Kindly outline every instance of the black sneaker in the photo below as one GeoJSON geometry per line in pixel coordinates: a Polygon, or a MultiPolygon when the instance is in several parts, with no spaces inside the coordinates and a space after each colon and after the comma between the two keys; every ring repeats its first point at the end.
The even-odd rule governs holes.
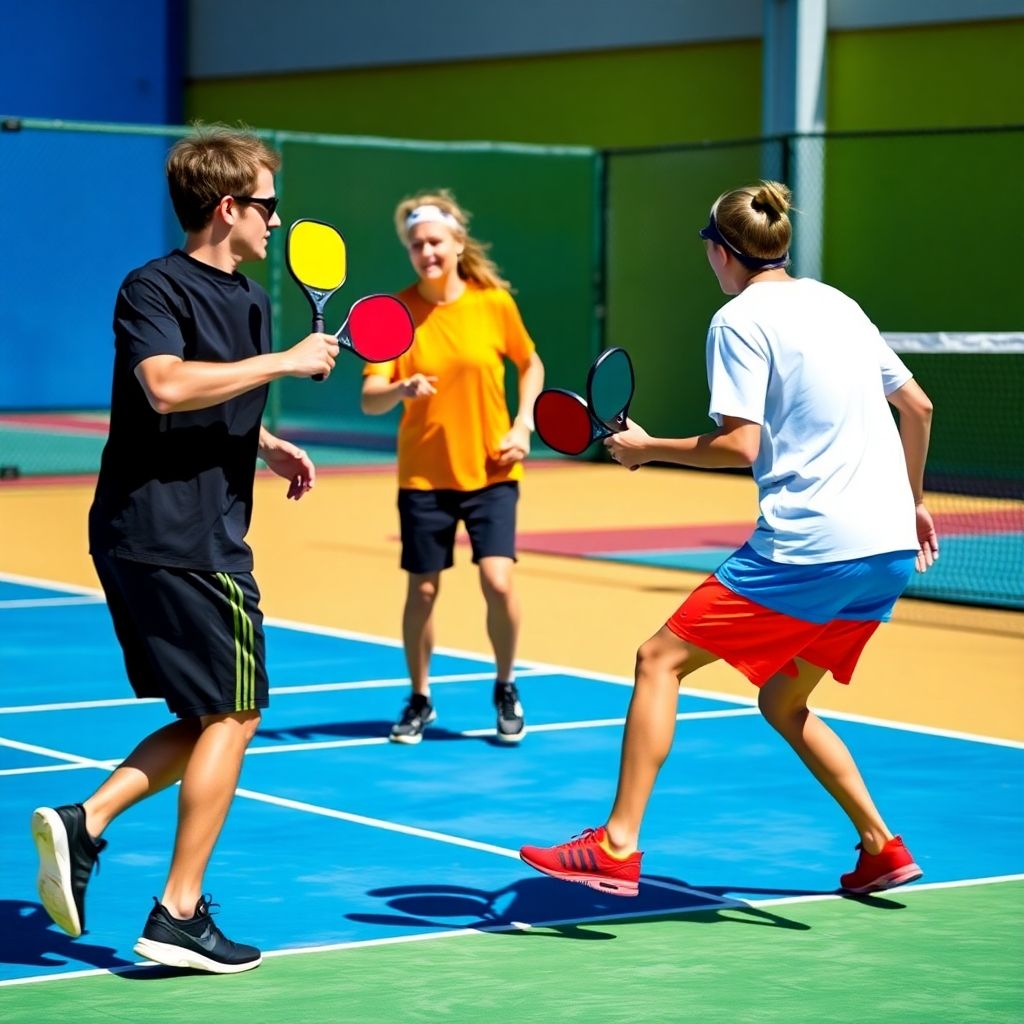
{"type": "Polygon", "coordinates": [[[414,693],[410,697],[399,720],[392,727],[389,738],[393,742],[411,745],[417,744],[422,740],[425,727],[436,720],[437,716],[436,711],[428,697],[414,693]]]}
{"type": "Polygon", "coordinates": [[[94,866],[98,866],[99,854],[107,844],[103,839],[95,840],[86,832],[84,807],[78,803],[55,808],[39,807],[32,814],[31,829],[39,857],[37,888],[41,902],[52,920],[69,935],[76,937],[82,934],[85,924],[84,905],[86,889],[94,866]]]}
{"type": "Polygon", "coordinates": [[[526,729],[523,709],[515,682],[495,682],[493,701],[497,710],[496,736],[498,740],[505,743],[518,743],[526,734],[526,729]]]}
{"type": "Polygon", "coordinates": [[[259,966],[262,961],[261,951],[253,946],[236,943],[226,938],[213,921],[210,912],[212,904],[205,894],[197,902],[194,916],[186,921],[173,917],[161,903],[154,898],[155,905],[146,922],[142,935],[134,946],[135,952],[152,961],[169,967],[189,969],[219,974],[241,973],[259,966]]]}

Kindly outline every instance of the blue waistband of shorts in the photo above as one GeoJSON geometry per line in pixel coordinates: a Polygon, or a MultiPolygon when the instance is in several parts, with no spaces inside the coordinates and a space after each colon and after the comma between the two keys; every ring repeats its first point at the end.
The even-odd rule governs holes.
{"type": "Polygon", "coordinates": [[[840,561],[808,564],[797,564],[773,562],[756,553],[749,545],[745,545],[730,556],[715,572],[715,577],[731,590],[767,608],[808,622],[825,623],[837,619],[860,621],[886,621],[890,618],[894,604],[908,583],[914,568],[916,551],[899,551],[840,561]]]}

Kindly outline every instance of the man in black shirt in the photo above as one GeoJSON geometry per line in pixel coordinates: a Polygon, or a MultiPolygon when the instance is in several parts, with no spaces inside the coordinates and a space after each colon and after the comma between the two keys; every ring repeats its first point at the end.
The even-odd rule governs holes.
{"type": "Polygon", "coordinates": [[[270,232],[280,226],[273,180],[280,158],[253,135],[221,128],[202,129],[173,146],[166,166],[172,202],[186,235],[185,246],[130,273],[120,287],[114,311],[115,354],[109,431],[89,520],[90,549],[136,695],[164,698],[177,720],[147,737],[84,803],[36,809],[31,825],[40,857],[38,884],[41,900],[55,922],[74,937],[84,930],[84,895],[91,871],[106,840],[100,838],[110,821],[134,803],[180,781],[177,833],[167,882],[134,949],[159,963],[220,973],[247,971],[262,962],[259,949],[229,941],[213,923],[203,888],[204,872],[232,801],[243,757],[268,702],[262,615],[247,542],[257,455],[289,483],[287,497],[298,500],[314,485],[315,469],[306,452],[267,431],[261,423],[269,382],[284,376],[329,375],[339,350],[336,337],[313,333],[285,352],[271,351],[269,300],[265,290],[236,270],[241,261],[265,259],[270,232]]]}

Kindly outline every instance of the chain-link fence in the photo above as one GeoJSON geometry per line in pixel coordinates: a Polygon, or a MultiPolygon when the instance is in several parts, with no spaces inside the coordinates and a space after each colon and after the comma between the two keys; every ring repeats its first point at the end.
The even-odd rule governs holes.
{"type": "MultiPolygon", "coordinates": [[[[696,234],[719,192],[766,177],[787,181],[795,193],[793,271],[832,283],[855,297],[884,332],[1010,332],[1024,329],[1016,233],[1024,208],[1018,177],[1024,162],[1024,126],[956,131],[804,135],[614,151],[482,143],[446,144],[263,132],[284,157],[278,181],[283,221],[310,216],[336,223],[348,240],[349,280],[328,309],[328,321],[340,323],[351,301],[365,293],[400,289],[413,277],[390,221],[396,200],[421,188],[450,187],[473,214],[473,234],[492,243],[544,358],[550,384],[580,388],[590,361],[603,345],[626,346],[639,376],[633,415],[655,433],[677,436],[707,429],[704,339],[708,319],[723,301],[696,234]]],[[[5,197],[5,242],[0,252],[0,474],[93,472],[98,465],[112,367],[111,315],[116,288],[127,271],[181,243],[166,195],[163,167],[168,147],[188,130],[5,120],[0,132],[0,194],[5,197]]],[[[930,460],[931,482],[1019,500],[1024,456],[1017,423],[1024,384],[1024,355],[992,350],[967,365],[964,354],[908,352],[904,357],[938,407],[930,460]]],[[[358,413],[359,364],[344,359],[327,385],[285,380],[274,387],[269,412],[274,428],[378,450],[392,443],[395,418],[365,418],[358,413]]],[[[283,232],[276,233],[266,264],[247,268],[272,294],[277,345],[289,345],[309,329],[308,306],[284,271],[283,232]]]]}

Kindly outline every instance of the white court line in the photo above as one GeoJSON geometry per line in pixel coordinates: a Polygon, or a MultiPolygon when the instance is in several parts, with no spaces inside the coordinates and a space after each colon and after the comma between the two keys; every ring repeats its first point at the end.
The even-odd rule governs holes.
{"type": "MultiPolygon", "coordinates": [[[[363,681],[271,687],[269,691],[270,695],[283,695],[381,688],[409,688],[410,682],[408,676],[363,681]]],[[[465,673],[455,673],[430,676],[430,685],[488,680],[494,680],[496,674],[492,670],[487,672],[465,673]]],[[[517,679],[549,674],[531,670],[516,672],[517,679]]]]}
{"type": "MultiPolygon", "coordinates": [[[[557,723],[547,723],[531,725],[527,727],[527,733],[545,732],[617,726],[624,726],[626,721],[624,717],[557,723]]],[[[756,708],[752,709],[743,708],[713,711],[689,712],[681,712],[676,715],[676,722],[693,720],[745,716],[759,713],[756,708]]],[[[474,737],[494,734],[495,730],[491,729],[464,730],[460,735],[474,737]]]]}
{"type": "Polygon", "coordinates": [[[40,578],[4,572],[0,572],[0,582],[8,582],[45,589],[55,590],[66,593],[86,595],[92,595],[104,601],[104,595],[101,589],[97,587],[88,587],[40,578]]]}
{"type": "Polygon", "coordinates": [[[46,704],[0,707],[0,715],[11,714],[79,710],[109,707],[134,706],[159,703],[163,705],[164,701],[160,698],[140,698],[132,697],[87,701],[63,702],[46,704]]]}
{"type": "Polygon", "coordinates": [[[101,760],[83,757],[46,747],[14,740],[4,737],[0,737],[0,745],[25,752],[52,758],[65,763],[68,767],[96,768],[108,770],[119,764],[121,759],[113,760],[101,760]]]}
{"type": "MultiPolygon", "coordinates": [[[[247,748],[245,757],[253,756],[383,745],[391,742],[387,736],[285,744],[270,744],[247,748]]],[[[0,770],[0,776],[34,774],[100,767],[115,767],[124,758],[98,761],[77,757],[69,763],[0,770]]],[[[548,732],[623,726],[626,718],[610,718],[596,720],[538,724],[529,727],[528,732],[548,732]]],[[[745,716],[757,713],[756,709],[743,709],[681,713],[676,716],[677,721],[745,716]]],[[[48,748],[39,747],[0,737],[0,745],[46,756],[59,756],[48,748]]],[[[463,730],[456,735],[468,738],[476,738],[496,735],[494,728],[463,730]]],[[[287,733],[287,728],[279,731],[287,733]]]]}
{"type": "Polygon", "coordinates": [[[327,817],[398,833],[518,859],[518,851],[462,837],[342,811],[246,789],[241,787],[235,791],[239,797],[320,816],[327,817]]]}
{"type": "MultiPolygon", "coordinates": [[[[94,767],[91,765],[85,765],[74,763],[61,763],[63,764],[27,767],[12,769],[4,769],[0,770],[0,777],[35,774],[41,774],[68,771],[82,770],[94,767]]],[[[113,767],[114,763],[110,765],[113,767]]]]}
{"type": "MultiPolygon", "coordinates": [[[[164,703],[161,698],[145,698],[128,697],[89,701],[61,702],[45,704],[0,707],[0,715],[88,709],[107,707],[134,706],[142,704],[164,703]]],[[[270,696],[383,688],[409,688],[409,678],[386,678],[370,680],[274,687],[269,688],[270,696]]],[[[477,673],[455,673],[431,677],[431,683],[444,684],[494,679],[494,671],[477,673]]],[[[545,674],[531,671],[517,672],[517,679],[545,674]]]]}
{"type": "MultiPolygon", "coordinates": [[[[312,946],[263,951],[264,959],[317,954],[420,942],[444,940],[477,935],[521,931],[523,923],[528,929],[573,926],[587,927],[621,921],[639,921],[649,918],[733,910],[756,909],[774,906],[823,902],[858,898],[835,893],[826,893],[748,901],[724,898],[698,890],[664,884],[662,888],[672,888],[704,897],[708,901],[696,906],[628,912],[590,917],[459,928],[446,931],[429,932],[312,946]]],[[[50,983],[153,969],[160,966],[147,961],[132,965],[105,969],[100,968],[6,980],[0,981],[0,987],[50,983]]],[[[928,891],[990,885],[1024,880],[1024,873],[947,882],[915,884],[877,894],[876,898],[902,897],[928,891]]],[[[644,885],[658,884],[645,879],[641,876],[644,885]]]]}
{"type": "MultiPolygon", "coordinates": [[[[862,716],[815,707],[813,711],[821,717],[946,738],[1019,749],[1024,749],[1024,742],[891,720],[862,716]]],[[[265,623],[302,632],[372,643],[393,648],[401,648],[401,641],[366,633],[302,623],[291,620],[267,617],[265,623]]],[[[517,662],[517,667],[626,686],[633,686],[632,678],[587,670],[570,668],[539,661],[524,660],[517,662]]],[[[101,590],[12,574],[0,573],[0,580],[47,587],[72,593],[103,595],[101,590]]],[[[686,687],[680,689],[680,693],[722,702],[755,707],[757,700],[686,687]]],[[[492,664],[493,658],[455,648],[436,647],[436,653],[492,664]]]]}
{"type": "MultiPolygon", "coordinates": [[[[515,851],[458,837],[263,794],[255,791],[238,789],[238,796],[282,807],[484,851],[511,858],[519,857],[515,851]]],[[[282,956],[444,938],[514,928],[494,926],[352,942],[319,947],[270,951],[265,956],[282,956]]],[[[1024,746],[1015,742],[852,715],[819,711],[821,715],[867,724],[977,742],[1016,747],[1024,746]]],[[[0,744],[68,762],[60,766],[50,766],[52,770],[71,770],[75,768],[112,768],[120,761],[100,761],[15,741],[0,739],[0,744]]],[[[790,897],[757,901],[721,900],[673,913],[696,912],[719,909],[768,906],[844,898],[833,893],[810,896],[790,897]]],[[[730,711],[683,713],[677,719],[723,717],[757,713],[755,701],[686,688],[683,693],[741,706],[730,711]]],[[[371,642],[400,648],[399,641],[352,632],[268,619],[268,623],[306,632],[371,642]]],[[[534,662],[522,662],[522,667],[538,673],[551,672],[631,687],[632,679],[534,662]]],[[[917,885],[900,889],[901,894],[940,888],[952,888],[1024,879],[1024,875],[1011,875],[992,878],[917,885]]],[[[99,969],[0,982],[0,987],[125,972],[136,968],[117,968],[112,971],[99,969]]],[[[597,923],[605,921],[665,915],[665,909],[639,914],[635,912],[596,918],[534,923],[533,927],[597,923]]],[[[557,723],[531,727],[531,731],[552,731],[558,728],[586,728],[601,725],[622,725],[623,719],[611,719],[585,723],[557,723]]],[[[645,880],[645,885],[708,897],[706,893],[667,883],[645,880]]],[[[469,652],[438,648],[438,652],[484,662],[491,659],[469,652]]],[[[332,745],[361,745],[388,742],[384,737],[336,742],[332,745]]],[[[53,587],[86,594],[99,592],[54,583],[53,587]]],[[[465,735],[487,735],[494,730],[470,730],[465,735]]],[[[0,579],[30,580],[0,573],[0,579]]],[[[322,747],[323,745],[294,745],[292,749],[322,747]]],[[[256,748],[269,753],[278,748],[256,748]]],[[[122,702],[95,702],[102,705],[122,702]]],[[[138,703],[132,698],[123,703],[138,703]]],[[[336,687],[347,684],[323,684],[336,687]]]]}
{"type": "MultiPolygon", "coordinates": [[[[342,811],[241,788],[234,791],[239,797],[353,823],[492,853],[508,857],[519,858],[516,851],[461,837],[342,811]]],[[[120,761],[102,761],[48,748],[0,737],[0,745],[27,752],[34,753],[84,767],[109,769],[117,765],[120,761]]]]}
{"type": "Polygon", "coordinates": [[[84,595],[75,597],[23,599],[0,600],[0,611],[11,609],[49,607],[62,606],[103,604],[102,599],[93,596],[84,595]]]}

